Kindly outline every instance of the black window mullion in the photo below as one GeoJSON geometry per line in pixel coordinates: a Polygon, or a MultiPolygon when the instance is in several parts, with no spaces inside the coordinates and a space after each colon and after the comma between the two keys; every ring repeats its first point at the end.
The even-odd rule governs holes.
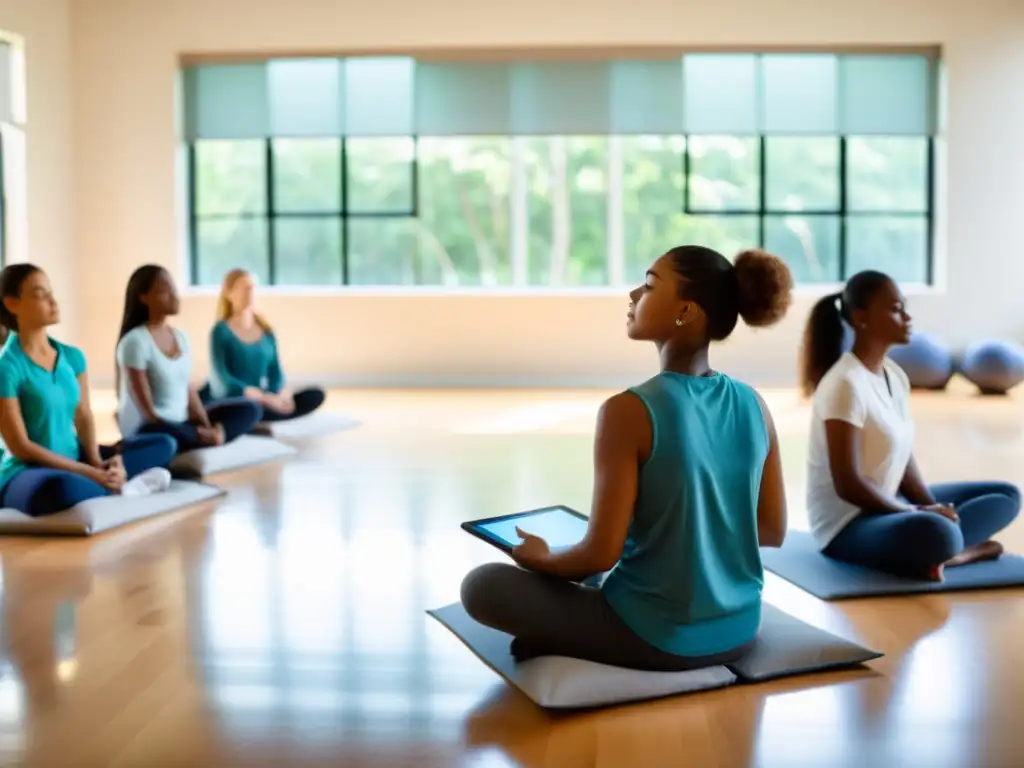
{"type": "Polygon", "coordinates": [[[682,161],[683,169],[683,212],[688,215],[692,213],[691,206],[690,175],[691,168],[690,145],[691,137],[688,135],[684,135],[684,149],[682,161]]]}
{"type": "Polygon", "coordinates": [[[343,136],[340,140],[340,186],[341,208],[340,221],[342,242],[341,257],[341,278],[343,286],[349,284],[349,268],[350,236],[349,215],[348,208],[347,139],[343,136]]]}
{"type": "Polygon", "coordinates": [[[274,191],[274,161],[273,142],[272,138],[267,138],[265,144],[265,191],[267,238],[268,272],[268,281],[270,285],[276,284],[276,257],[275,224],[276,207],[274,191]]]}
{"type": "Polygon", "coordinates": [[[766,158],[767,138],[762,134],[759,138],[759,156],[758,160],[759,170],[758,238],[758,244],[760,248],[765,248],[767,199],[766,158]]]}
{"type": "Polygon", "coordinates": [[[412,138],[413,146],[410,172],[411,198],[411,208],[410,217],[415,218],[419,218],[419,137],[413,134],[412,138]]]}
{"type": "Polygon", "coordinates": [[[194,141],[190,141],[187,146],[187,155],[186,160],[188,177],[187,184],[188,228],[190,274],[192,285],[199,285],[198,221],[197,208],[198,188],[196,147],[194,141]]]}
{"type": "Polygon", "coordinates": [[[934,137],[930,136],[927,138],[926,183],[926,253],[927,257],[926,272],[926,284],[932,285],[934,280],[934,241],[935,237],[934,228],[935,188],[935,144],[934,137]]]}
{"type": "Polygon", "coordinates": [[[841,135],[840,140],[839,165],[839,233],[838,256],[838,281],[845,281],[846,277],[848,256],[847,251],[848,180],[848,146],[846,137],[841,135]]]}
{"type": "MultiPolygon", "coordinates": [[[[419,218],[419,139],[418,135],[412,135],[412,153],[410,173],[411,218],[419,218]]],[[[420,249],[418,245],[413,249],[413,272],[415,284],[419,285],[423,279],[420,249]]]]}

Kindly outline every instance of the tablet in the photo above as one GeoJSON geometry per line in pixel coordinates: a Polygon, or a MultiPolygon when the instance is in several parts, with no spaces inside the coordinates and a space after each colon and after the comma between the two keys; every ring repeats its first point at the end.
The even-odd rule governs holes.
{"type": "Polygon", "coordinates": [[[528,533],[539,536],[544,539],[552,550],[568,547],[578,543],[585,536],[588,524],[588,518],[575,510],[560,505],[497,517],[461,523],[463,530],[508,553],[522,541],[516,531],[517,526],[528,533]]]}

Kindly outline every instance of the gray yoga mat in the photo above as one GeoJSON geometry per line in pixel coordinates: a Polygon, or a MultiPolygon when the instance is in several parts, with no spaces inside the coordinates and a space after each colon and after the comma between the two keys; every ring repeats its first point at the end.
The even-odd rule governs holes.
{"type": "MultiPolygon", "coordinates": [[[[808,624],[771,605],[764,604],[758,639],[750,653],[734,664],[684,674],[703,676],[687,684],[683,679],[675,690],[660,689],[643,678],[658,675],[683,677],[678,673],[656,673],[621,670],[614,691],[600,692],[606,698],[602,701],[596,700],[594,691],[586,691],[586,681],[575,682],[573,686],[576,697],[587,696],[587,706],[610,705],[654,696],[677,695],[736,683],[755,683],[783,677],[847,668],[878,658],[883,655],[808,624]],[[635,688],[650,691],[650,696],[633,695],[626,700],[624,688],[630,688],[629,674],[637,677],[635,688]],[[731,672],[735,677],[715,672],[719,670],[731,672]]],[[[558,706],[549,691],[539,694],[534,660],[519,665],[510,654],[511,636],[478,623],[467,614],[460,602],[427,612],[453,633],[482,661],[541,706],[558,706]]],[[[573,674],[602,676],[611,668],[592,663],[588,672],[585,662],[575,666],[573,674]]]]}
{"type": "Polygon", "coordinates": [[[836,561],[821,554],[811,534],[800,531],[790,531],[783,546],[778,549],[762,549],[761,556],[765,568],[810,593],[824,600],[836,600],[862,597],[883,596],[975,590],[1024,586],[1024,557],[1006,554],[996,560],[945,569],[944,582],[911,579],[890,575],[883,572],[836,561]]]}

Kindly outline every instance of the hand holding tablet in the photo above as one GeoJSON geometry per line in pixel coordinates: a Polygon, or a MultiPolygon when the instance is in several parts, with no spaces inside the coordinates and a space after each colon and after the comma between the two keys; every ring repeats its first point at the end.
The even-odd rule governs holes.
{"type": "Polygon", "coordinates": [[[528,557],[540,552],[539,548],[544,547],[550,550],[560,549],[574,545],[583,539],[587,530],[588,518],[576,511],[564,506],[558,505],[509,515],[466,522],[461,526],[464,530],[508,554],[516,547],[522,544],[528,557]]]}

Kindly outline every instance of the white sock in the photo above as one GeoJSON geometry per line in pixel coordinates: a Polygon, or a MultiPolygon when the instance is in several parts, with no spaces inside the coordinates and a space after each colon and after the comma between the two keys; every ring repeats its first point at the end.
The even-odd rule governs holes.
{"type": "Polygon", "coordinates": [[[172,478],[170,472],[164,468],[153,468],[140,473],[128,481],[122,486],[121,495],[126,496],[142,496],[165,491],[169,488],[172,478]]]}

